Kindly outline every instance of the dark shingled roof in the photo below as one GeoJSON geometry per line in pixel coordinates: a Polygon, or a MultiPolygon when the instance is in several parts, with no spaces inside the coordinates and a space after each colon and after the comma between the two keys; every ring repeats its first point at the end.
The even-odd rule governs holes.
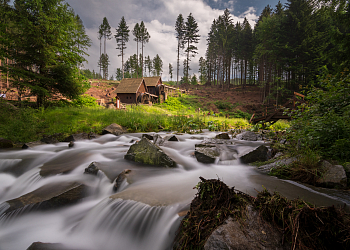
{"type": "Polygon", "coordinates": [[[115,91],[116,94],[121,93],[136,93],[140,86],[141,86],[143,79],[139,78],[125,78],[121,80],[118,86],[115,91]]]}
{"type": "MultiPolygon", "coordinates": [[[[156,76],[154,77],[144,77],[145,82],[147,87],[150,86],[156,87],[155,86],[157,85],[158,81],[161,77],[160,76],[156,76]]],[[[160,79],[161,83],[163,82],[160,79]]]]}

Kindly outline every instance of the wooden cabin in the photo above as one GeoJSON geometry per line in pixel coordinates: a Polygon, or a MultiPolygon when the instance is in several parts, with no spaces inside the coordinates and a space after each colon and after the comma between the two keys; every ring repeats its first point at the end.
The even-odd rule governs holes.
{"type": "Polygon", "coordinates": [[[144,103],[148,103],[147,87],[143,78],[125,78],[120,81],[120,83],[118,86],[115,91],[116,96],[119,98],[120,102],[128,104],[144,103]]]}
{"type": "Polygon", "coordinates": [[[149,93],[153,95],[159,96],[164,92],[164,88],[162,82],[162,80],[160,76],[157,76],[153,77],[146,77],[142,78],[144,79],[149,93]]]}

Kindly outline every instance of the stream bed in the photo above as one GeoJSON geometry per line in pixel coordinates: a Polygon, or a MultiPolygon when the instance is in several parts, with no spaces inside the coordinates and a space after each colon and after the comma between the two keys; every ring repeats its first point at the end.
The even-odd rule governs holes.
{"type": "MultiPolygon", "coordinates": [[[[281,180],[258,172],[254,166],[245,165],[236,160],[217,161],[213,164],[203,164],[198,162],[194,156],[195,144],[201,143],[204,138],[214,138],[217,133],[207,131],[201,134],[192,135],[186,134],[176,136],[180,141],[167,141],[161,147],[177,164],[176,168],[164,168],[146,165],[126,160],[124,156],[131,145],[141,138],[142,134],[105,135],[93,140],[77,141],[71,149],[67,143],[49,144],[23,150],[12,150],[0,151],[0,250],[27,249],[33,242],[62,243],[67,249],[88,250],[99,249],[104,250],[136,250],[140,249],[159,250],[170,249],[177,229],[182,218],[179,213],[187,210],[197,191],[194,187],[199,181],[200,176],[207,179],[220,179],[229,186],[253,196],[265,188],[272,192],[276,191],[290,199],[299,197],[315,205],[322,206],[350,204],[350,198],[347,192],[339,192],[313,188],[290,181],[281,180]],[[67,206],[54,206],[43,202],[40,198],[50,197],[54,192],[57,198],[67,190],[75,196],[81,190],[78,201],[67,206]],[[117,190],[113,191],[114,181],[124,169],[131,170],[127,178],[117,190]],[[93,161],[100,170],[96,176],[83,173],[93,161]],[[18,196],[22,205],[18,207],[18,196]]],[[[251,142],[230,139],[236,151],[235,159],[264,143],[263,141],[251,142]]],[[[55,198],[55,204],[61,204],[59,199],[55,198]]],[[[165,133],[157,133],[162,136],[169,135],[165,133]]]]}

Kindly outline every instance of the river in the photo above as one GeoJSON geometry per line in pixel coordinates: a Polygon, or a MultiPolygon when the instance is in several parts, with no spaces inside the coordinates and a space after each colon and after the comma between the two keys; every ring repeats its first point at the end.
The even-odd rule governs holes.
{"type": "MultiPolygon", "coordinates": [[[[119,135],[105,135],[93,140],[77,141],[72,149],[68,147],[68,143],[48,144],[24,150],[14,150],[0,151],[0,250],[26,249],[34,242],[62,243],[69,249],[134,250],[138,249],[161,250],[170,248],[181,218],[177,213],[187,210],[197,190],[193,189],[199,181],[199,177],[220,179],[228,185],[253,196],[265,188],[271,191],[276,191],[289,198],[300,197],[311,203],[318,205],[334,205],[350,204],[349,196],[323,189],[310,188],[294,182],[281,180],[258,172],[255,167],[242,164],[237,160],[218,161],[214,164],[200,164],[193,155],[195,146],[205,138],[213,138],[217,133],[207,131],[201,134],[191,135],[187,134],[176,135],[179,141],[168,141],[161,148],[177,163],[178,167],[171,169],[148,166],[128,161],[123,158],[130,146],[141,137],[141,133],[119,135]],[[37,190],[44,190],[45,195],[53,190],[63,186],[68,182],[84,184],[87,189],[86,196],[73,205],[42,211],[29,205],[4,215],[9,206],[9,201],[37,190]],[[113,182],[121,171],[129,168],[128,182],[124,182],[115,194],[113,190],[113,182]],[[95,176],[83,173],[92,161],[102,170],[95,176]]],[[[250,151],[265,142],[249,142],[232,139],[233,144],[238,153],[238,157],[250,151]]],[[[165,132],[159,135],[166,136],[165,132]]]]}

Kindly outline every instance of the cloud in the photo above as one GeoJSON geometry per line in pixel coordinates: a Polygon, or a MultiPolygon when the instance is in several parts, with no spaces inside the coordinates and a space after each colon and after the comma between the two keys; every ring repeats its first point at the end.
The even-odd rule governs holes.
{"type": "MultiPolygon", "coordinates": [[[[103,17],[107,17],[113,34],[113,38],[107,42],[107,52],[110,59],[109,74],[115,74],[116,69],[121,67],[121,57],[118,57],[119,51],[116,50],[116,42],[114,37],[115,31],[120,21],[122,16],[124,16],[131,31],[135,24],[144,21],[146,27],[151,36],[149,43],[145,45],[144,52],[144,56],[149,55],[152,59],[158,53],[163,61],[163,73],[162,78],[168,80],[168,66],[170,62],[173,66],[176,73],[177,48],[177,41],[175,35],[175,22],[177,17],[180,13],[186,18],[191,12],[197,22],[199,27],[200,41],[197,45],[198,49],[198,55],[192,61],[190,66],[192,70],[190,74],[197,73],[198,69],[198,62],[200,57],[205,56],[206,46],[206,39],[212,23],[218,16],[223,14],[223,9],[218,9],[211,7],[202,0],[131,0],[127,1],[115,0],[66,0],[83,20],[87,32],[93,43],[87,52],[91,55],[86,59],[90,62],[85,63],[85,68],[92,70],[98,71],[97,63],[99,56],[99,50],[100,44],[97,38],[98,27],[102,23],[103,17]]],[[[239,16],[232,16],[234,21],[243,22],[245,16],[253,27],[257,18],[256,11],[252,6],[239,16]]],[[[136,43],[133,39],[132,31],[130,34],[130,38],[125,52],[124,61],[132,55],[136,53],[136,43]]],[[[231,10],[234,8],[235,0],[231,0],[226,2],[225,6],[231,10]]],[[[185,58],[183,54],[180,60],[180,72],[182,72],[182,63],[185,58]]]]}

